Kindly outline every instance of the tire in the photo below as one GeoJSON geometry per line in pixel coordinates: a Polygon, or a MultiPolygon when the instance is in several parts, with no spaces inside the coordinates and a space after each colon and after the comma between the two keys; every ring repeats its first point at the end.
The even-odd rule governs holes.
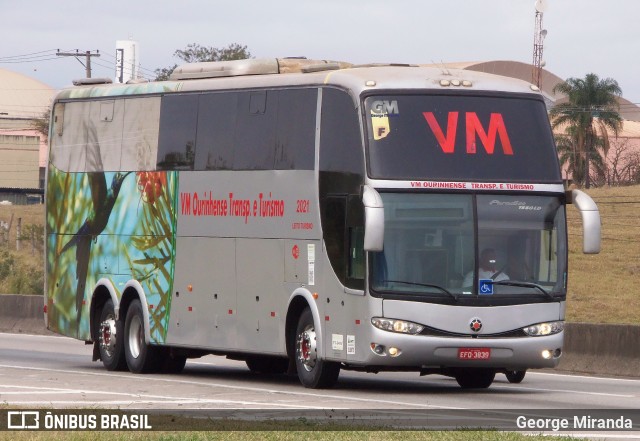
{"type": "Polygon", "coordinates": [[[484,368],[471,368],[467,369],[462,369],[455,374],[455,378],[459,385],[464,389],[484,389],[489,387],[492,383],[496,374],[495,370],[484,368]]]}
{"type": "Polygon", "coordinates": [[[126,362],[129,369],[132,373],[147,373],[159,370],[159,349],[146,344],[144,334],[144,318],[140,301],[136,298],[130,305],[127,312],[124,329],[124,345],[126,362]]]}
{"type": "Polygon", "coordinates": [[[520,371],[506,371],[505,373],[506,377],[509,382],[509,383],[513,383],[517,384],[522,382],[526,374],[526,370],[522,370],[520,371]]]}
{"type": "Polygon", "coordinates": [[[109,371],[120,371],[125,370],[127,366],[124,354],[124,339],[123,324],[121,320],[116,320],[114,306],[112,300],[108,299],[103,306],[101,310],[96,332],[100,357],[104,367],[109,371]]]}
{"type": "Polygon", "coordinates": [[[316,345],[317,341],[317,337],[312,314],[308,306],[302,313],[299,318],[295,336],[295,354],[296,368],[300,382],[306,387],[315,389],[332,387],[336,382],[338,378],[340,370],[340,363],[326,361],[318,358],[318,353],[316,345]]]}
{"type": "Polygon", "coordinates": [[[289,362],[288,358],[264,356],[250,356],[245,361],[250,371],[263,374],[282,374],[287,372],[289,362]]]}

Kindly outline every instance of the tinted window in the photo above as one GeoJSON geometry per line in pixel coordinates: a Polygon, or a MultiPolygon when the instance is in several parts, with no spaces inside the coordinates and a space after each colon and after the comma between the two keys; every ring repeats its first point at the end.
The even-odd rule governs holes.
{"type": "Polygon", "coordinates": [[[320,143],[320,205],[324,239],[327,246],[328,254],[334,271],[345,286],[356,289],[364,289],[363,273],[364,254],[363,249],[363,209],[359,191],[364,179],[364,164],[359,117],[354,102],[346,92],[337,89],[323,88],[320,143]]]}
{"type": "Polygon", "coordinates": [[[360,126],[357,112],[353,101],[347,93],[337,89],[327,88],[323,89],[322,108],[320,166],[321,171],[345,173],[359,175],[363,175],[363,158],[360,126]]]}
{"type": "Polygon", "coordinates": [[[317,89],[299,89],[295,90],[278,90],[278,114],[275,165],[275,169],[287,169],[310,170],[314,169],[315,155],[315,129],[316,123],[317,89]]]}
{"type": "Polygon", "coordinates": [[[193,169],[195,154],[195,147],[197,123],[198,95],[167,95],[162,98],[160,117],[160,126],[158,150],[158,169],[193,169]]]}
{"type": "Polygon", "coordinates": [[[368,150],[370,175],[375,178],[388,179],[409,179],[509,181],[514,182],[560,182],[561,178],[553,139],[544,103],[540,100],[521,96],[473,96],[460,95],[412,95],[367,97],[365,101],[369,141],[368,150]]]}
{"type": "Polygon", "coordinates": [[[274,167],[276,144],[276,131],[278,96],[275,91],[251,91],[239,93],[234,163],[234,170],[270,170],[274,167]]]}
{"type": "Polygon", "coordinates": [[[201,95],[199,106],[196,163],[196,170],[229,170],[233,169],[236,122],[238,110],[238,92],[225,92],[223,93],[213,93],[201,95]]]}

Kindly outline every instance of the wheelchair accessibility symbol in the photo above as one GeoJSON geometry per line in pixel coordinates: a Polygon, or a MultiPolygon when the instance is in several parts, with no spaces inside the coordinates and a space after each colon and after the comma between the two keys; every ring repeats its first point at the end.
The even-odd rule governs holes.
{"type": "Polygon", "coordinates": [[[491,279],[480,279],[479,282],[479,294],[482,295],[492,295],[494,294],[493,289],[493,282],[495,282],[491,279]]]}

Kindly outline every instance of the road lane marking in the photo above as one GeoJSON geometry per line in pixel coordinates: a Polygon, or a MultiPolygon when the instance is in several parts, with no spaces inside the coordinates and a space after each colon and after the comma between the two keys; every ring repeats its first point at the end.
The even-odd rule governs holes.
{"type": "Polygon", "coordinates": [[[138,403],[151,404],[163,403],[178,404],[210,404],[268,406],[280,406],[299,409],[313,408],[314,409],[323,409],[323,407],[306,406],[298,404],[277,403],[256,401],[236,400],[201,398],[192,397],[186,398],[177,398],[173,396],[158,395],[143,393],[134,393],[79,389],[72,389],[48,387],[23,386],[0,384],[0,398],[10,394],[14,396],[27,394],[36,395],[46,395],[50,394],[67,395],[106,395],[130,397],[139,399],[135,401],[103,401],[85,400],[79,401],[45,400],[32,400],[12,401],[8,403],[12,405],[23,404],[47,403],[54,404],[66,403],[99,404],[121,404],[125,403],[134,404],[138,403]],[[2,389],[21,389],[21,391],[15,391],[7,392],[2,389]]]}
{"type": "MultiPolygon", "coordinates": [[[[351,401],[371,403],[373,401],[369,398],[361,398],[349,396],[330,394],[323,394],[295,391],[286,391],[273,389],[242,386],[227,385],[218,383],[208,383],[195,381],[161,378],[146,375],[144,379],[160,382],[199,386],[215,387],[234,390],[243,391],[266,393],[277,395],[288,395],[351,401]]],[[[114,378],[132,379],[131,374],[127,375],[107,373],[77,371],[34,367],[26,366],[0,364],[0,368],[37,371],[45,372],[66,373],[76,375],[83,375],[114,378]]],[[[376,400],[375,404],[393,405],[397,405],[418,408],[441,409],[465,409],[461,407],[441,406],[426,404],[387,400],[376,400]]],[[[336,406],[320,407],[323,408],[333,408],[336,406]]]]}

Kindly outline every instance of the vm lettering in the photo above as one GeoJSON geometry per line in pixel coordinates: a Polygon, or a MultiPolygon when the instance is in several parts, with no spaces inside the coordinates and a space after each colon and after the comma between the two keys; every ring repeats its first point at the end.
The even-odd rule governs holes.
{"type": "MultiPolygon", "coordinates": [[[[464,117],[466,144],[466,154],[477,154],[477,144],[480,143],[487,154],[493,155],[496,149],[496,140],[499,139],[503,154],[508,155],[514,154],[509,135],[506,128],[502,114],[498,113],[491,113],[487,128],[482,124],[476,112],[465,112],[464,117]]],[[[447,119],[442,125],[436,118],[433,112],[423,112],[423,115],[429,127],[437,140],[440,147],[445,154],[451,154],[455,153],[455,146],[458,129],[460,123],[459,112],[448,112],[447,119]]]]}

